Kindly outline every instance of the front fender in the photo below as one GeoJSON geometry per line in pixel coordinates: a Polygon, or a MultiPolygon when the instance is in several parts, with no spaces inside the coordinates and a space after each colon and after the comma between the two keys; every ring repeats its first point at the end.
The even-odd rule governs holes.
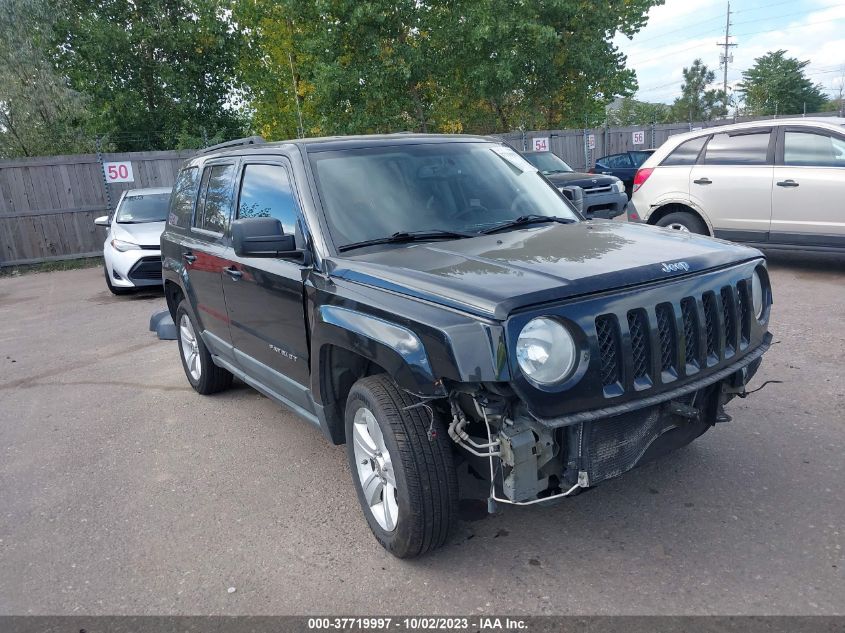
{"type": "Polygon", "coordinates": [[[322,347],[333,345],[350,351],[377,364],[390,374],[399,386],[419,395],[446,395],[442,386],[437,381],[424,346],[418,335],[409,329],[378,317],[340,306],[325,305],[318,308],[316,313],[317,321],[314,328],[314,348],[319,353],[312,354],[312,392],[318,402],[322,402],[319,367],[314,366],[322,356],[322,347]]]}

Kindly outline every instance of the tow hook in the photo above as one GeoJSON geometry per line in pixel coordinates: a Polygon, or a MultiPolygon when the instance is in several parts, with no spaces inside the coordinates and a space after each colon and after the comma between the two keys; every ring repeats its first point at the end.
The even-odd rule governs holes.
{"type": "Polygon", "coordinates": [[[670,401],[667,406],[668,411],[672,414],[692,420],[698,420],[700,416],[700,412],[699,409],[677,401],[670,401]]]}

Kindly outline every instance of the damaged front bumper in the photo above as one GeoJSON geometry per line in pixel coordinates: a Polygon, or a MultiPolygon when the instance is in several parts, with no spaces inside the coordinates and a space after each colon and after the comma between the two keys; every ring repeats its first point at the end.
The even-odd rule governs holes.
{"type": "MultiPolygon", "coordinates": [[[[463,435],[477,447],[469,459],[476,471],[485,475],[488,470],[491,483],[490,500],[518,504],[535,503],[569,495],[612,478],[688,444],[719,422],[731,420],[722,407],[734,397],[745,395],[746,386],[756,373],[771,342],[768,332],[763,343],[733,364],[674,390],[624,403],[620,405],[544,419],[531,414],[523,403],[505,403],[495,398],[476,395],[474,408],[482,419],[486,441],[481,434],[474,440],[465,431],[463,435]]],[[[467,426],[465,418],[461,430],[467,426]]]]}

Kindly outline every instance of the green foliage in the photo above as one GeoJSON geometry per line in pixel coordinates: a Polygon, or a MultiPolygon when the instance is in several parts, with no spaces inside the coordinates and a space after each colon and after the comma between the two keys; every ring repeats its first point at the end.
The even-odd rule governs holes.
{"type": "Polygon", "coordinates": [[[4,0],[0,5],[0,157],[7,158],[48,154],[88,152],[93,150],[94,140],[87,98],[70,88],[49,62],[42,42],[52,34],[52,13],[48,4],[41,0],[4,0]]]}
{"type": "Polygon", "coordinates": [[[786,57],[786,50],[778,50],[759,57],[751,68],[743,72],[743,80],[738,89],[743,97],[748,114],[754,115],[797,114],[804,112],[805,106],[807,112],[816,112],[821,109],[826,100],[820,86],[812,83],[805,75],[803,70],[810,62],[786,57]]]}
{"type": "Polygon", "coordinates": [[[235,93],[234,72],[242,40],[228,19],[229,0],[145,0],[141,2],[126,0],[59,0],[54,46],[56,63],[69,79],[73,88],[89,96],[99,131],[105,132],[118,150],[174,148],[187,138],[239,136],[244,126],[243,118],[234,110],[231,100],[235,93]]]}
{"type": "Polygon", "coordinates": [[[610,41],[617,31],[632,37],[645,23],[647,10],[663,0],[443,0],[439,2],[412,0],[239,0],[234,19],[248,35],[248,52],[240,69],[242,81],[250,86],[248,98],[255,115],[255,130],[273,137],[295,136],[298,126],[297,104],[307,134],[382,132],[401,130],[457,132],[498,132],[515,128],[581,126],[604,121],[604,106],[619,94],[631,94],[636,87],[634,72],[625,68],[625,58],[610,41]]]}
{"type": "Polygon", "coordinates": [[[662,103],[650,103],[637,101],[630,97],[625,97],[620,101],[618,109],[608,109],[607,118],[607,124],[614,126],[623,126],[646,125],[653,123],[661,123],[666,122],[670,115],[670,106],[662,103]]]}
{"type": "Polygon", "coordinates": [[[683,69],[684,82],[682,86],[682,96],[675,99],[671,107],[670,118],[674,121],[708,121],[727,114],[724,105],[725,95],[723,90],[708,89],[709,85],[713,84],[715,80],[715,73],[702,63],[701,59],[696,59],[691,66],[683,69]]]}

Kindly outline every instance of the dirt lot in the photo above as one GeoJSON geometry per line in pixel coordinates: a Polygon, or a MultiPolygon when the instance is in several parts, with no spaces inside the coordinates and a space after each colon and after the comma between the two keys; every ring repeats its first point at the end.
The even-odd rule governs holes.
{"type": "Polygon", "coordinates": [[[99,268],[0,278],[0,614],[261,614],[350,613],[807,614],[845,612],[845,258],[777,256],[771,264],[776,303],[771,326],[776,340],[753,387],[768,379],[784,381],[728,408],[735,419],[667,458],[552,508],[504,508],[497,516],[486,516],[469,503],[448,547],[419,561],[402,562],[385,553],[370,535],[357,506],[342,448],[328,445],[317,431],[245,386],[206,399],[190,390],[178,360],[175,342],[160,342],[147,330],[148,316],[164,303],[160,293],[117,299],[107,292],[99,268]]]}

